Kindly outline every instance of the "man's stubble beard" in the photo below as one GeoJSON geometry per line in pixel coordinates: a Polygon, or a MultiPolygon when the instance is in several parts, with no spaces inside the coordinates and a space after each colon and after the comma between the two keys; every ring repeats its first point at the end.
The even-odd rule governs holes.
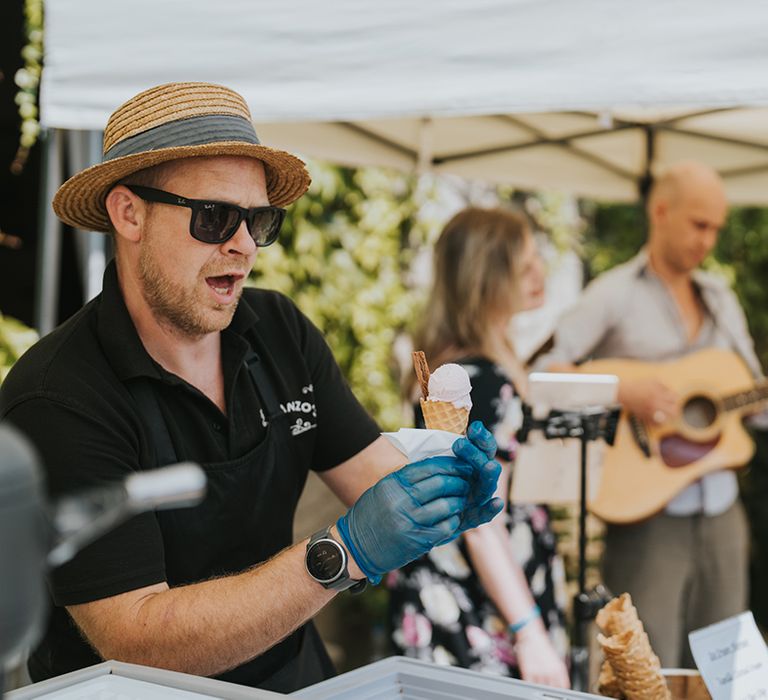
{"type": "Polygon", "coordinates": [[[161,324],[170,326],[184,336],[193,338],[220,331],[229,326],[236,309],[242,290],[234,303],[226,305],[218,304],[211,306],[208,314],[204,313],[198,300],[174,280],[170,278],[158,263],[158,256],[153,254],[151,244],[142,248],[139,261],[139,277],[142,284],[144,297],[154,316],[161,324]]]}

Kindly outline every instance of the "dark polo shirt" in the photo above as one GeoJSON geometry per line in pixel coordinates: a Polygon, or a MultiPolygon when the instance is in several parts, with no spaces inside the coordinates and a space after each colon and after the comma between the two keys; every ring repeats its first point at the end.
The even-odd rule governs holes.
{"type": "MultiPolygon", "coordinates": [[[[88,602],[164,581],[176,586],[245,570],[291,544],[293,514],[309,469],[322,472],[353,456],[379,437],[379,429],[351,393],[321,334],[285,295],[247,288],[229,327],[221,335],[227,416],[196,388],[160,367],[145,350],[123,302],[113,262],[105,272],[103,292],[19,359],[0,390],[0,419],[7,419],[29,436],[42,455],[50,496],[101,486],[155,465],[155,450],[127,384],[138,381],[151,383],[178,459],[202,463],[225,508],[202,524],[182,511],[139,515],[87,547],[70,562],[51,572],[49,583],[53,609],[43,641],[29,661],[34,681],[101,661],[77,631],[64,606],[88,602]],[[243,360],[253,345],[261,349],[259,355],[273,380],[282,413],[284,444],[279,467],[264,479],[249,457],[266,438],[260,396],[243,360]]],[[[221,677],[253,685],[281,668],[296,652],[301,640],[301,630],[250,663],[221,677]]]]}

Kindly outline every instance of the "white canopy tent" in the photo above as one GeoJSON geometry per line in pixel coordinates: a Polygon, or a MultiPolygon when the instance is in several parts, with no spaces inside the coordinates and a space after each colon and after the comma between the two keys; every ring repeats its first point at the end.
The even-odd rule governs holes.
{"type": "MultiPolygon", "coordinates": [[[[762,0],[725,3],[718,0],[652,0],[633,4],[611,0],[451,0],[417,3],[395,0],[380,4],[355,1],[263,3],[246,0],[155,0],[116,4],[95,0],[50,0],[46,4],[46,60],[41,93],[42,121],[48,132],[48,201],[61,179],[61,135],[67,130],[72,171],[100,158],[93,133],[102,129],[112,109],[142,89],[171,80],[206,80],[228,84],[247,97],[261,140],[304,155],[352,165],[374,164],[450,173],[532,189],[559,189],[596,199],[636,200],[639,186],[660,165],[692,155],[713,165],[724,175],[731,200],[742,203],[768,203],[768,50],[765,45],[768,5],[762,0]]],[[[56,223],[48,212],[43,282],[50,286],[56,257],[56,223]]],[[[50,322],[50,289],[41,289],[38,317],[43,331],[50,322]]],[[[90,242],[89,260],[100,261],[99,253],[90,242]]]]}

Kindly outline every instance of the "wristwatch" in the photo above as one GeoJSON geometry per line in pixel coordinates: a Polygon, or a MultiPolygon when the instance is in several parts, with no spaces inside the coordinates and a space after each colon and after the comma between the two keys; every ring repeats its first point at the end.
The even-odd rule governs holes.
{"type": "Polygon", "coordinates": [[[325,588],[340,591],[351,589],[351,593],[360,593],[365,587],[368,579],[357,580],[350,578],[347,565],[348,561],[345,548],[331,536],[331,526],[312,534],[307,546],[305,560],[306,569],[310,576],[325,588]]]}

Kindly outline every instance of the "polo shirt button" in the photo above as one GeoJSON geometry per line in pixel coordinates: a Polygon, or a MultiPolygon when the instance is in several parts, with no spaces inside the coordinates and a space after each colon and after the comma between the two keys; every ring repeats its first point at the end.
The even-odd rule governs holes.
{"type": "Polygon", "coordinates": [[[212,426],[214,430],[221,432],[222,428],[221,424],[219,423],[213,423],[212,426]]]}

